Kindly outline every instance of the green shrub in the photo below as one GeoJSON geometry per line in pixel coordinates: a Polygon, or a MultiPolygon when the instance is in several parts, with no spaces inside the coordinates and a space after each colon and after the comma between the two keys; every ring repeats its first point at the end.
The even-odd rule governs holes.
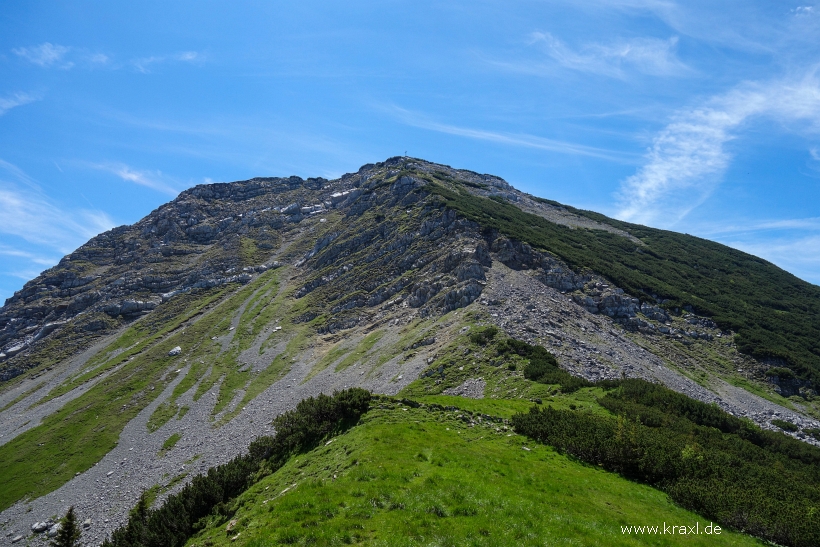
{"type": "Polygon", "coordinates": [[[780,544],[796,547],[820,546],[820,521],[809,517],[820,503],[820,450],[783,434],[760,429],[749,421],[736,418],[711,405],[698,402],[660,386],[640,380],[625,380],[605,386],[609,391],[598,401],[618,416],[608,417],[582,411],[558,410],[534,406],[529,413],[515,415],[512,420],[516,431],[587,462],[663,489],[677,503],[725,526],[729,526],[780,544]]]}
{"type": "Polygon", "coordinates": [[[71,506],[64,517],[60,522],[60,528],[56,536],[49,543],[50,547],[77,547],[80,543],[81,531],[77,521],[73,506],[71,506]]]}
{"type": "Polygon", "coordinates": [[[493,326],[489,326],[481,329],[478,329],[474,332],[469,335],[470,341],[476,344],[483,346],[491,342],[498,332],[497,328],[493,326]]]}
{"type": "Polygon", "coordinates": [[[790,422],[784,420],[778,419],[774,419],[770,422],[776,426],[783,430],[791,432],[795,432],[799,430],[798,426],[790,422]]]}
{"type": "Polygon", "coordinates": [[[291,455],[311,450],[329,436],[337,434],[354,425],[368,408],[371,396],[365,389],[354,388],[335,393],[331,396],[321,395],[301,401],[294,410],[284,413],[272,420],[277,434],[273,437],[260,437],[251,443],[248,453],[237,457],[225,464],[209,469],[206,475],[198,475],[178,493],[171,496],[156,510],[149,509],[145,493],[132,511],[126,524],[113,532],[111,538],[102,543],[106,547],[180,547],[202,526],[209,515],[229,517],[233,514],[232,500],[247,489],[259,474],[274,471],[283,465],[291,455]]]}
{"type": "Polygon", "coordinates": [[[794,379],[795,375],[792,371],[786,368],[778,367],[774,367],[769,369],[766,373],[766,377],[776,377],[782,379],[794,379]]]}
{"type": "Polygon", "coordinates": [[[816,440],[820,441],[820,428],[807,428],[803,430],[806,434],[810,436],[816,440]]]}
{"type": "Polygon", "coordinates": [[[559,384],[563,392],[570,393],[587,386],[591,385],[588,381],[574,376],[561,368],[553,355],[547,350],[541,346],[530,345],[525,342],[513,339],[508,339],[498,344],[499,353],[503,355],[508,354],[514,354],[526,358],[528,362],[523,369],[524,378],[543,384],[559,384]]]}

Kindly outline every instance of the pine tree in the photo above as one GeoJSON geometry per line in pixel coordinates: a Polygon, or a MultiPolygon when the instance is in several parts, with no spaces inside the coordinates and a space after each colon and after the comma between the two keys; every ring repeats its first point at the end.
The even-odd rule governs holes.
{"type": "Polygon", "coordinates": [[[136,506],[131,510],[127,527],[127,534],[129,541],[132,545],[146,545],[149,528],[148,530],[148,521],[150,514],[150,506],[147,493],[143,491],[136,506]]]}
{"type": "Polygon", "coordinates": [[[50,547],[78,547],[81,531],[77,523],[73,505],[71,506],[65,516],[61,521],[60,529],[55,537],[51,540],[50,547]]]}

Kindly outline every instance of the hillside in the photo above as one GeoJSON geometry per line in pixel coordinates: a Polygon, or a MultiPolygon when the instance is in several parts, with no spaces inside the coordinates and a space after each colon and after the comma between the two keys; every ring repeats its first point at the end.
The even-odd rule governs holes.
{"type": "Polygon", "coordinates": [[[807,283],[761,259],[707,240],[613,220],[598,214],[572,209],[553,202],[545,202],[620,229],[633,239],[601,230],[570,230],[523,211],[501,198],[490,202],[463,192],[455,193],[435,184],[430,190],[444,198],[444,203],[471,219],[557,256],[576,269],[590,269],[641,300],[679,313],[681,309],[711,318],[722,330],[738,332],[735,341],[740,351],[774,365],[785,366],[816,387],[820,378],[820,308],[820,287],[807,283]]]}
{"type": "Polygon", "coordinates": [[[626,532],[635,522],[661,527],[666,523],[698,530],[715,521],[724,528],[721,537],[663,537],[662,544],[676,544],[676,540],[756,544],[752,539],[730,531],[739,529],[788,546],[812,546],[820,539],[820,525],[804,518],[820,500],[820,450],[778,433],[767,432],[717,409],[642,380],[607,380],[592,384],[564,372],[545,349],[503,337],[495,327],[472,327],[445,348],[446,373],[426,373],[402,391],[411,398],[373,397],[357,388],[306,400],[273,420],[276,435],[256,438],[245,454],[198,477],[156,509],[138,509],[105,547],[133,545],[220,545],[238,541],[250,545],[327,545],[342,544],[409,545],[439,542],[450,544],[540,544],[570,539],[583,544],[655,544],[665,534],[626,532]],[[452,392],[462,382],[455,372],[469,368],[491,387],[512,383],[517,394],[478,399],[428,393],[452,392]],[[683,511],[669,502],[699,511],[699,515],[683,511]],[[654,485],[660,491],[625,479],[654,485]]]}
{"type": "Polygon", "coordinates": [[[530,382],[506,362],[473,363],[458,342],[472,329],[493,325],[506,336],[545,348],[579,383],[638,378],[656,382],[771,430],[818,445],[820,408],[817,399],[820,290],[755,257],[698,238],[631,225],[523,194],[499,178],[409,158],[393,158],[336,179],[265,178],[193,187],[135,224],[102,233],[25,286],[0,309],[0,478],[0,520],[8,531],[25,531],[34,520],[63,513],[69,503],[94,524],[83,535],[88,544],[98,543],[124,522],[142,491],[153,490],[162,499],[180,490],[193,476],[240,454],[253,439],[273,432],[269,421],[308,397],[357,385],[379,394],[413,397],[460,396],[484,401],[479,409],[489,415],[496,399],[504,410],[526,411],[529,399],[550,397],[557,389],[530,382]]]}
{"type": "MultiPolygon", "coordinates": [[[[750,537],[726,530],[719,536],[671,536],[648,538],[621,532],[624,526],[670,523],[706,526],[709,522],[672,504],[661,492],[590,467],[529,440],[492,421],[464,422],[465,412],[411,408],[396,401],[385,401],[370,412],[360,426],[291,461],[274,473],[257,482],[234,502],[238,510],[229,517],[214,518],[188,544],[230,545],[244,539],[247,545],[318,544],[416,545],[434,543],[457,545],[541,545],[568,537],[583,545],[763,545],[750,537]]],[[[474,412],[480,412],[482,405],[474,404],[474,412]]]]}

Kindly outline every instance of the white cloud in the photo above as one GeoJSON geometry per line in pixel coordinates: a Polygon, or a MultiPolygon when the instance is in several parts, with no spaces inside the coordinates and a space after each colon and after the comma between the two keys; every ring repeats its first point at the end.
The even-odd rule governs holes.
{"type": "Polygon", "coordinates": [[[544,45],[547,54],[560,65],[574,70],[599,74],[615,77],[623,77],[628,69],[652,75],[679,75],[689,72],[689,68],[675,57],[675,49],[678,41],[678,37],[672,37],[667,40],[652,38],[639,38],[615,41],[609,44],[587,44],[578,51],[573,50],[549,33],[535,32],[530,35],[531,43],[544,45]]]}
{"type": "Polygon", "coordinates": [[[629,155],[610,150],[587,146],[575,143],[545,138],[527,134],[498,132],[449,125],[430,120],[423,115],[396,106],[392,106],[385,109],[407,125],[437,132],[503,144],[537,149],[564,154],[594,157],[619,162],[633,163],[633,159],[629,155]]]}
{"type": "Polygon", "coordinates": [[[55,45],[47,42],[37,46],[15,48],[11,51],[32,63],[45,68],[54,67],[66,70],[79,66],[89,69],[99,68],[103,66],[114,68],[111,64],[111,58],[106,54],[90,51],[85,48],[78,48],[55,45]]]}
{"type": "Polygon", "coordinates": [[[820,150],[817,148],[810,148],[809,151],[811,158],[816,161],[820,161],[820,150]]]}
{"type": "Polygon", "coordinates": [[[196,52],[191,51],[187,52],[184,52],[172,57],[179,61],[184,61],[189,62],[197,60],[202,57],[196,52]]]}
{"type": "MultiPolygon", "coordinates": [[[[113,220],[104,212],[84,209],[72,210],[63,208],[44,195],[40,189],[26,176],[20,177],[21,171],[11,164],[0,160],[0,165],[5,175],[0,174],[0,216],[3,220],[0,224],[0,234],[7,236],[14,236],[48,251],[45,257],[55,253],[64,254],[70,252],[91,237],[114,226],[113,220]]],[[[39,259],[44,253],[34,253],[17,249],[6,243],[0,247],[0,253],[12,256],[27,257],[33,262],[39,265],[47,264],[47,258],[39,259]]]]}
{"type": "MultiPolygon", "coordinates": [[[[43,67],[49,67],[62,60],[71,48],[46,42],[37,46],[14,48],[12,51],[19,56],[24,58],[33,63],[43,67]]],[[[65,68],[70,68],[71,64],[62,66],[65,68]]]]}
{"type": "Polygon", "coordinates": [[[16,107],[31,103],[39,100],[39,97],[29,94],[21,92],[18,92],[4,98],[0,98],[0,117],[8,111],[16,107]]]}
{"type": "Polygon", "coordinates": [[[47,267],[56,264],[59,260],[60,256],[50,255],[52,256],[45,255],[41,255],[21,250],[1,244],[0,245],[0,256],[7,256],[26,259],[35,264],[47,267]]]}
{"type": "Polygon", "coordinates": [[[695,230],[700,236],[711,238],[731,237],[736,239],[748,235],[758,235],[763,232],[778,232],[793,231],[804,235],[810,232],[820,232],[820,217],[808,217],[806,218],[772,219],[760,220],[750,220],[720,221],[708,223],[700,223],[695,230]]]}
{"type": "Polygon", "coordinates": [[[97,65],[104,65],[109,63],[110,59],[107,55],[99,53],[94,54],[89,54],[87,57],[88,62],[97,65]]]}
{"type": "Polygon", "coordinates": [[[138,72],[149,74],[151,65],[168,62],[197,62],[203,60],[203,55],[197,52],[189,51],[170,55],[154,56],[135,59],[131,62],[138,72]]]}
{"type": "Polygon", "coordinates": [[[162,57],[148,57],[146,58],[141,58],[133,60],[132,62],[137,70],[138,71],[144,73],[149,73],[148,67],[152,64],[159,62],[165,59],[162,57]]]}
{"type": "Polygon", "coordinates": [[[105,213],[87,210],[71,211],[63,210],[42,195],[7,188],[0,188],[0,211],[4,220],[0,225],[0,233],[16,236],[28,242],[47,246],[65,253],[71,251],[79,244],[93,236],[114,226],[113,221],[105,213]]]}
{"type": "MultiPolygon", "coordinates": [[[[40,186],[23,171],[14,165],[1,159],[0,160],[0,167],[14,180],[27,186],[34,191],[40,191],[40,186]]],[[[8,180],[8,177],[1,177],[0,181],[8,180]]]]}
{"type": "Polygon", "coordinates": [[[813,71],[801,80],[747,83],[723,95],[715,97],[700,107],[679,112],[655,138],[646,155],[646,164],[622,183],[619,195],[620,207],[619,218],[639,223],[672,226],[708,198],[719,182],[732,157],[725,144],[738,137],[738,130],[744,124],[757,118],[768,117],[796,131],[805,130],[812,132],[820,130],[820,82],[813,71]]]}
{"type": "Polygon", "coordinates": [[[180,191],[167,181],[168,177],[164,176],[160,171],[142,171],[136,170],[124,164],[116,164],[105,163],[101,164],[88,164],[93,168],[109,172],[117,176],[123,180],[129,182],[155,190],[159,192],[174,196],[178,195],[180,191]]]}

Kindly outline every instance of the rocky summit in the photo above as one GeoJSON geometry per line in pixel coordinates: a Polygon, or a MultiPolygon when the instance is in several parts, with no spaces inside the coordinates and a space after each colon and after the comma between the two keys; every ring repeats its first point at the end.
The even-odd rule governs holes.
{"type": "Polygon", "coordinates": [[[125,521],[141,494],[149,491],[156,506],[198,475],[243,453],[254,438],[275,433],[270,421],[308,397],[356,386],[384,396],[441,396],[533,402],[523,371],[507,359],[476,356],[464,340],[491,327],[510,339],[549,351],[561,369],[589,383],[637,378],[658,384],[775,432],[820,445],[820,406],[815,394],[820,384],[820,290],[755,257],[701,239],[625,223],[520,192],[500,178],[399,156],[335,179],[269,178],[195,186],[135,223],[96,236],[14,294],[0,310],[0,504],[3,542],[45,537],[71,504],[83,523],[83,544],[98,545],[125,521]]]}

